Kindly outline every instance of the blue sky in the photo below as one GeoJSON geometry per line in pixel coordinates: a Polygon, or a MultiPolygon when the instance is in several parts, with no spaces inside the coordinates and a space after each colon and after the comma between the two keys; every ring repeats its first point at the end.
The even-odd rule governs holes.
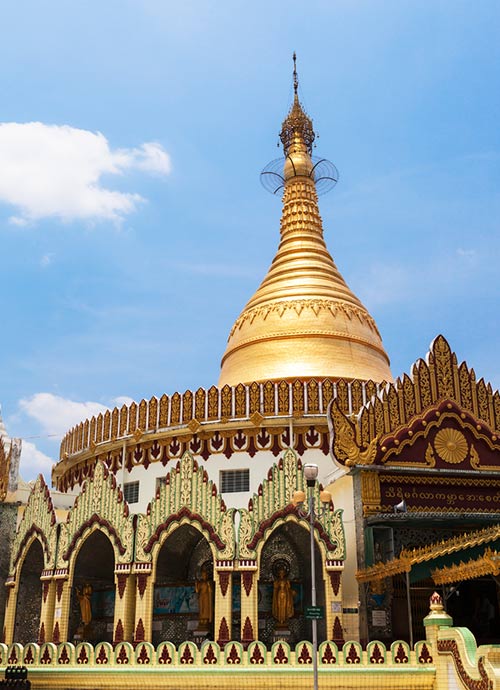
{"type": "Polygon", "coordinates": [[[327,243],[345,279],[377,320],[396,377],[426,352],[433,337],[442,332],[456,352],[497,388],[500,384],[499,344],[500,172],[499,127],[500,5],[497,1],[425,0],[323,0],[277,2],[130,0],[17,2],[3,5],[0,26],[0,248],[0,313],[1,317],[0,400],[8,433],[25,438],[22,473],[28,480],[58,457],[59,435],[75,422],[124,398],[139,399],[216,383],[229,329],[266,272],[278,244],[280,203],[260,187],[259,171],[278,154],[277,133],[292,99],[291,54],[297,50],[301,98],[320,136],[315,153],[333,160],[341,175],[335,191],[319,199],[327,243]]]}

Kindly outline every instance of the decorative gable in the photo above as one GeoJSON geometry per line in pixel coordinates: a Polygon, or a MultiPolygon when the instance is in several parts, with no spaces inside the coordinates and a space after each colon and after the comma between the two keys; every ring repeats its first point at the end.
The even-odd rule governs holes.
{"type": "Polygon", "coordinates": [[[129,509],[121,491],[117,486],[115,478],[108,470],[102,462],[98,462],[95,467],[94,476],[85,481],[81,491],[68,515],[66,522],[61,525],[58,552],[58,568],[66,568],[74,548],[86,531],[96,525],[105,529],[109,534],[114,545],[116,562],[125,564],[132,562],[133,552],[133,531],[132,516],[129,516],[129,509]]]}
{"type": "MultiPolygon", "coordinates": [[[[300,517],[292,501],[294,492],[298,490],[306,491],[302,469],[302,463],[293,450],[288,449],[276,464],[269,470],[267,479],[259,486],[258,491],[250,500],[248,509],[239,510],[240,520],[238,542],[240,559],[256,559],[258,546],[266,537],[277,521],[300,517]]],[[[327,558],[341,560],[345,558],[345,539],[342,518],[342,510],[335,510],[332,502],[329,508],[316,522],[315,526],[317,539],[323,543],[327,552],[327,558]]],[[[320,492],[321,488],[318,482],[314,488],[316,505],[320,505],[320,492]]]]}
{"type": "Polygon", "coordinates": [[[217,487],[208,477],[207,473],[194,459],[188,451],[166,477],[166,482],[160,488],[154,500],[148,505],[147,514],[138,516],[135,560],[141,562],[151,562],[153,546],[158,542],[163,531],[172,524],[184,521],[197,523],[215,549],[218,559],[233,559],[235,554],[234,509],[228,510],[222,498],[217,492],[217,487]]]}
{"type": "Polygon", "coordinates": [[[42,475],[39,475],[28,498],[24,513],[13,541],[11,555],[10,573],[14,574],[19,560],[26,546],[34,535],[38,537],[42,545],[44,556],[44,569],[52,569],[54,565],[56,540],[56,518],[49,490],[42,475]]]}
{"type": "Polygon", "coordinates": [[[412,369],[411,378],[406,375],[392,384],[388,384],[382,393],[372,398],[363,408],[355,421],[346,416],[334,400],[329,411],[332,455],[337,462],[347,466],[377,464],[404,464],[408,466],[434,467],[460,465],[460,469],[500,469],[500,444],[498,440],[500,425],[500,394],[482,379],[476,382],[474,370],[468,368],[465,362],[458,366],[456,357],[441,334],[433,342],[426,361],[419,359],[412,369]]]}

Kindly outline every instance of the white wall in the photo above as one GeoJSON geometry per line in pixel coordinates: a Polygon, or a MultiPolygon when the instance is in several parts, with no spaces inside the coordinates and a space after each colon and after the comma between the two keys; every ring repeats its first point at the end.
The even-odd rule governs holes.
{"type": "MultiPolygon", "coordinates": [[[[198,455],[194,456],[199,465],[205,469],[210,479],[219,487],[219,474],[221,470],[228,470],[249,469],[250,491],[243,493],[224,493],[222,496],[228,508],[247,508],[249,499],[257,492],[259,484],[264,481],[270,468],[279,461],[285,450],[275,457],[270,450],[258,451],[252,458],[247,452],[236,452],[228,459],[222,454],[213,455],[206,461],[198,455]]],[[[151,463],[146,470],[143,466],[134,467],[130,472],[121,470],[117,473],[117,483],[121,486],[126,482],[139,481],[139,501],[130,505],[130,510],[135,513],[146,512],[148,503],[155,495],[157,478],[166,476],[176,465],[177,460],[169,462],[165,467],[159,462],[151,463]]],[[[309,462],[316,463],[319,467],[319,481],[324,482],[332,469],[332,462],[329,456],[325,456],[319,449],[306,449],[301,458],[303,463],[309,462]]]]}
{"type": "MultiPolygon", "coordinates": [[[[346,557],[342,579],[343,609],[359,609],[359,587],[355,576],[358,566],[356,547],[356,530],[353,493],[353,481],[351,475],[336,473],[334,481],[327,487],[332,496],[335,508],[343,508],[343,520],[346,543],[346,557]]],[[[344,614],[345,639],[359,639],[359,614],[344,614]]]]}

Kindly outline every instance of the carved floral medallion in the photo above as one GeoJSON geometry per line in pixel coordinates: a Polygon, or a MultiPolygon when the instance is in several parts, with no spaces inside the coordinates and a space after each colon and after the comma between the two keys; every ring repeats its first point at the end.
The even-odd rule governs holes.
{"type": "Polygon", "coordinates": [[[434,442],[434,447],[440,458],[446,462],[453,464],[461,463],[466,458],[468,451],[468,444],[463,434],[459,430],[448,428],[444,428],[437,433],[434,442]]]}

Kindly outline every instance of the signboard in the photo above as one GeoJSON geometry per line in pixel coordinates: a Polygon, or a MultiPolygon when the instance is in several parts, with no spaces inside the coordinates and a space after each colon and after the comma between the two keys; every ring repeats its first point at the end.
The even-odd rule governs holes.
{"type": "Polygon", "coordinates": [[[324,606],[309,606],[305,608],[305,615],[306,619],[315,620],[319,620],[324,618],[324,606]]]}
{"type": "Polygon", "coordinates": [[[372,625],[375,627],[385,627],[387,623],[387,618],[386,611],[381,609],[376,609],[372,611],[372,625]]]}
{"type": "Polygon", "coordinates": [[[399,475],[381,473],[379,477],[380,483],[380,500],[383,512],[392,512],[394,505],[405,499],[409,511],[424,511],[428,510],[446,512],[454,511],[459,512],[498,512],[500,508],[500,479],[485,478],[447,477],[438,477],[399,475]]]}

